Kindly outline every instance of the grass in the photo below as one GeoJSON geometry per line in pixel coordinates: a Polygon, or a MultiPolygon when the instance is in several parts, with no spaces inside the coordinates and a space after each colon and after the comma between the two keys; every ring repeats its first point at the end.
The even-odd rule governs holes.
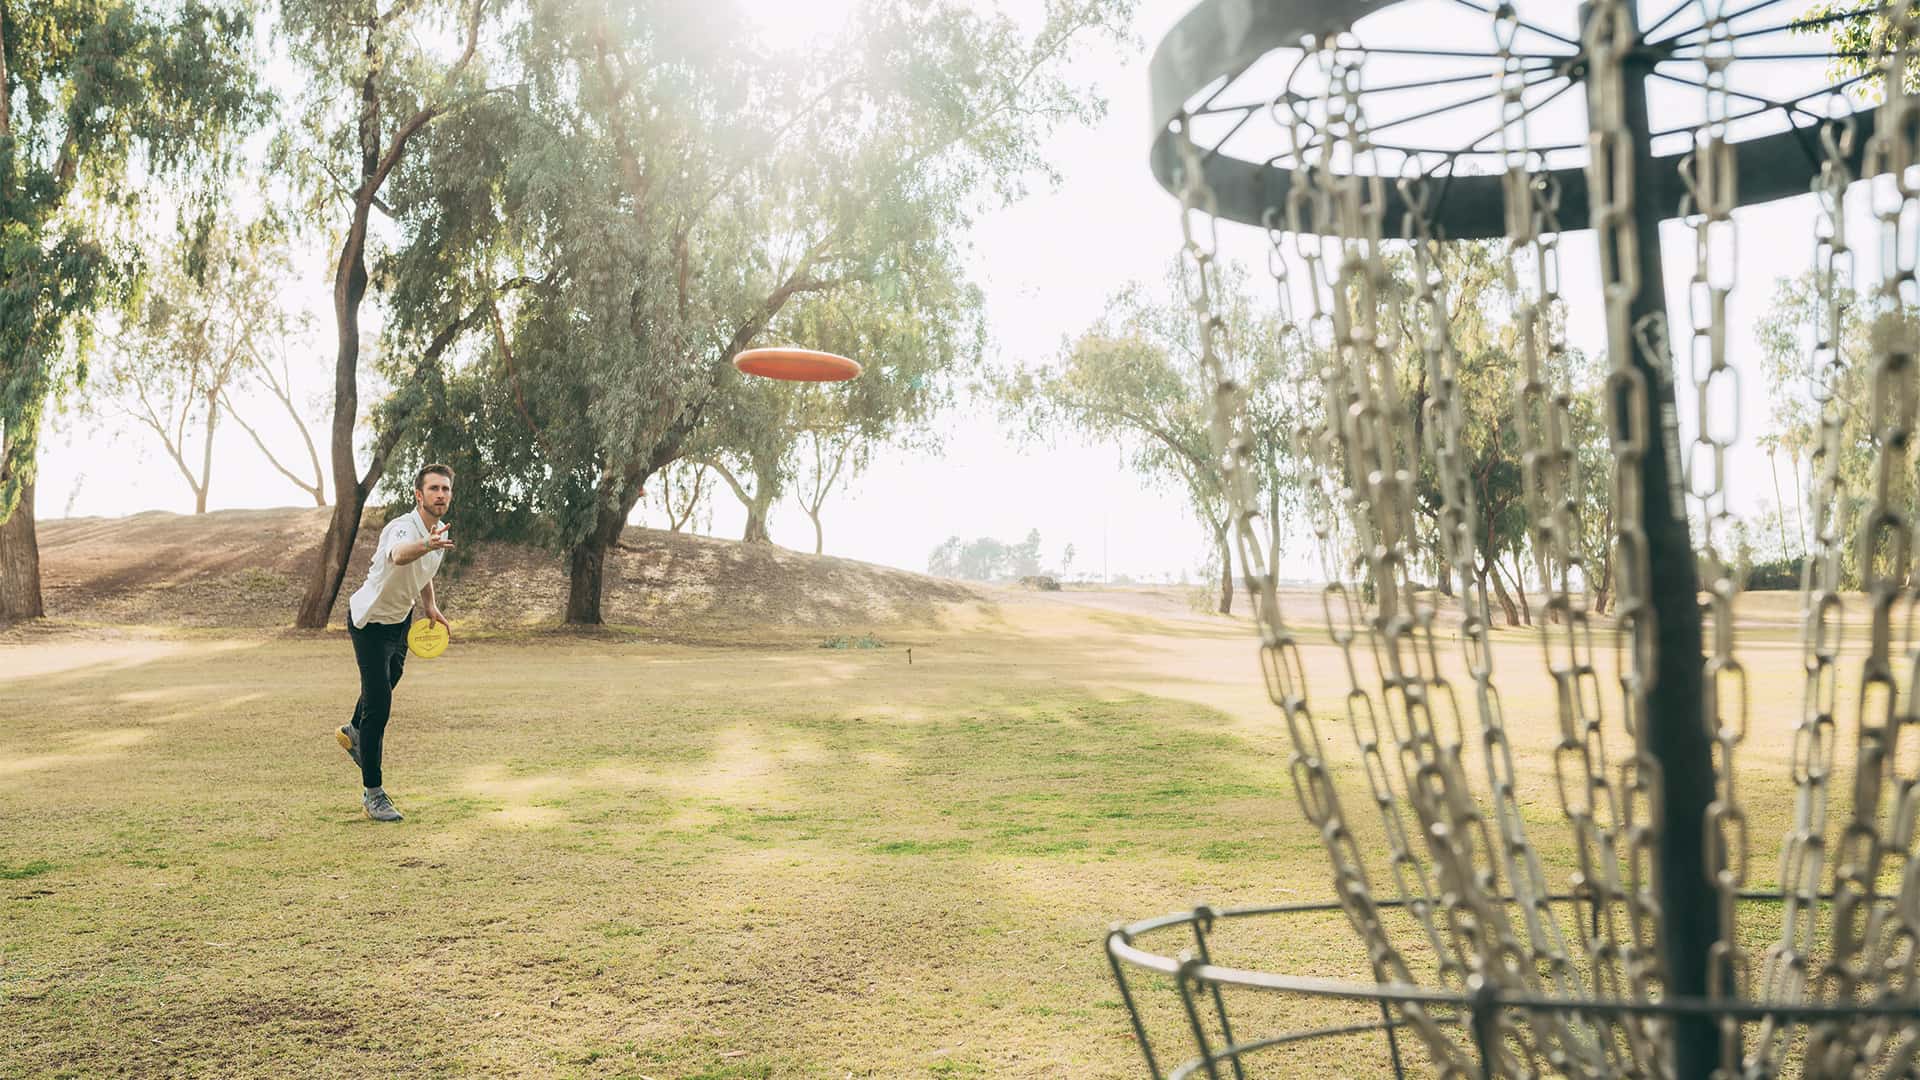
{"type": "MultiPolygon", "coordinates": [[[[352,706],[353,663],[343,634],[287,638],[148,635],[95,644],[51,636],[0,650],[0,921],[0,1076],[556,1076],[726,1080],[785,1077],[1137,1077],[1145,1074],[1099,945],[1111,923],[1190,907],[1325,899],[1331,892],[1319,839],[1301,823],[1288,776],[1289,739],[1264,699],[1244,625],[1168,615],[1169,622],[1033,600],[918,639],[914,664],[892,651],[680,647],[624,638],[493,637],[411,665],[397,692],[386,779],[409,821],[380,827],[359,816],[357,776],[329,735],[352,706]]],[[[1753,665],[1755,713],[1744,759],[1758,887],[1784,824],[1786,736],[1798,706],[1797,647],[1785,639],[1753,665]]],[[[1497,656],[1530,820],[1554,821],[1551,699],[1533,638],[1506,636],[1497,656]]],[[[1364,955],[1338,915],[1221,937],[1229,962],[1312,975],[1364,976],[1364,955]]],[[[1302,1056],[1288,1071],[1303,1077],[1362,1074],[1380,1048],[1360,1040],[1302,1056]]],[[[1338,653],[1318,644],[1303,650],[1322,701],[1344,693],[1338,653]]],[[[1170,984],[1141,980],[1140,995],[1180,1049],[1170,984]]],[[[1314,1017],[1296,1003],[1264,1003],[1246,1014],[1274,1026],[1314,1017]]],[[[1565,843],[1543,838],[1549,872],[1562,881],[1574,865],[1565,843]]],[[[1349,766],[1342,796],[1364,809],[1361,775],[1349,766]]],[[[1356,821],[1363,851],[1379,851],[1378,822],[1356,821]]]]}

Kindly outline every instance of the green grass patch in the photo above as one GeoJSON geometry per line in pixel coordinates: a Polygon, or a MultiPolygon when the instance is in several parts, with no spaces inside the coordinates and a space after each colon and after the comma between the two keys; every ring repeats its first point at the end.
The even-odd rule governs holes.
{"type": "Polygon", "coordinates": [[[972,841],[957,838],[935,841],[905,840],[886,842],[874,846],[872,850],[877,854],[894,855],[918,855],[965,852],[971,849],[972,841]]]}
{"type": "Polygon", "coordinates": [[[17,866],[0,862],[0,880],[23,880],[47,873],[55,869],[55,864],[42,860],[36,860],[17,866]]]}

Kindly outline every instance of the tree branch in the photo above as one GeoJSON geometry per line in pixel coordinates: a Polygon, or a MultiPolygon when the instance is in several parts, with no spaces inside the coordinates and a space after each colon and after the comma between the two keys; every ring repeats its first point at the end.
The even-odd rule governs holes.
{"type": "Polygon", "coordinates": [[[691,520],[699,505],[707,469],[704,464],[695,469],[692,489],[683,515],[672,508],[672,485],[669,479],[663,482],[663,505],[668,512],[670,531],[677,532],[691,520]]]}
{"type": "Polygon", "coordinates": [[[517,410],[540,446],[548,461],[559,461],[542,429],[534,420],[527,406],[523,388],[511,346],[506,335],[495,297],[489,294],[487,305],[499,349],[513,385],[517,410]]]}
{"type": "Polygon", "coordinates": [[[700,457],[691,459],[696,463],[713,470],[725,480],[736,496],[743,504],[752,507],[754,496],[745,490],[742,484],[726,466],[717,459],[713,458],[700,457]]]}
{"type": "Polygon", "coordinates": [[[192,471],[185,460],[183,444],[177,445],[159,419],[148,398],[144,386],[137,386],[136,390],[144,414],[133,414],[135,419],[154,430],[166,451],[179,470],[197,499],[200,488],[192,471]]]}
{"type": "MultiPolygon", "coordinates": [[[[228,397],[223,393],[222,402],[227,413],[252,439],[256,446],[275,469],[306,493],[315,496],[317,504],[324,505],[324,487],[319,485],[310,485],[287,468],[264,442],[259,434],[234,407],[228,397]]],[[[315,465],[318,472],[318,462],[316,456],[315,465]]]]}
{"type": "Polygon", "coordinates": [[[607,28],[603,22],[596,27],[594,34],[595,66],[606,100],[605,118],[614,141],[616,156],[629,188],[629,194],[634,200],[636,214],[643,214],[650,186],[644,167],[635,151],[620,103],[625,94],[624,80],[615,79],[607,45],[607,28]]]}
{"type": "Polygon", "coordinates": [[[314,491],[319,502],[324,505],[324,481],[325,473],[314,442],[305,419],[301,416],[291,397],[292,383],[290,371],[287,367],[283,342],[282,347],[282,369],[285,380],[284,388],[279,378],[274,377],[263,362],[256,365],[256,370],[262,374],[271,391],[287,411],[307,450],[316,476],[314,491]]]}
{"type": "MultiPolygon", "coordinates": [[[[471,310],[438,332],[413,368],[414,384],[424,380],[426,373],[436,367],[442,355],[465,332],[487,318],[497,295],[511,290],[553,280],[551,276],[547,279],[537,280],[524,277],[515,278],[499,285],[471,310]]],[[[368,469],[357,482],[358,496],[364,500],[384,472],[387,459],[404,434],[412,417],[404,414],[387,423],[376,439],[368,469]]]]}

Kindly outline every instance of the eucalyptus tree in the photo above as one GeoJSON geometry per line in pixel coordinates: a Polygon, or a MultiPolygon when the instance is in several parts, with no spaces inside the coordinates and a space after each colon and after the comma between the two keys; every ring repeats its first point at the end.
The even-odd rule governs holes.
{"type": "Polygon", "coordinates": [[[333,268],[332,290],[335,338],[330,457],[335,505],[296,616],[297,626],[323,627],[339,591],[366,500],[383,474],[395,443],[408,426],[401,418],[421,399],[418,379],[481,322],[457,277],[444,283],[401,280],[408,271],[436,272],[436,265],[400,262],[370,273],[383,251],[404,246],[431,223],[396,209],[392,185],[397,177],[417,188],[466,178],[423,173],[416,164],[435,129],[483,104],[499,89],[489,36],[510,0],[282,0],[279,21],[307,85],[298,125],[280,141],[278,161],[304,179],[319,208],[336,213],[340,247],[333,268]],[[444,302],[434,313],[438,329],[405,342],[415,360],[393,399],[382,403],[391,418],[376,438],[364,470],[357,459],[363,309],[376,283],[435,297],[444,302]]]}
{"type": "MultiPolygon", "coordinates": [[[[996,385],[1007,413],[1023,422],[1032,437],[1049,437],[1068,429],[1093,438],[1120,442],[1134,471],[1149,482],[1173,487],[1185,496],[1196,519],[1204,526],[1220,573],[1217,611],[1230,614],[1233,600],[1233,522],[1214,454],[1210,415],[1211,388],[1202,376],[1197,329],[1190,306],[1182,298],[1177,264],[1159,288],[1134,283],[1112,296],[1100,320],[1067,346],[1058,365],[1001,376],[996,385]]],[[[1279,549],[1287,509],[1297,509],[1304,497],[1305,472],[1289,455],[1289,433],[1305,418],[1308,356],[1254,297],[1244,268],[1229,264],[1223,272],[1220,305],[1226,338],[1234,342],[1233,358],[1250,393],[1247,412],[1255,444],[1266,451],[1258,465],[1269,502],[1270,548],[1279,549]]]]}
{"type": "MultiPolygon", "coordinates": [[[[1911,342],[1920,337],[1920,308],[1877,295],[1859,295],[1845,280],[1833,280],[1831,301],[1822,295],[1826,284],[1815,270],[1776,281],[1773,300],[1755,330],[1769,393],[1769,430],[1764,442],[1787,451],[1794,476],[1796,515],[1810,534],[1831,527],[1840,538],[1842,580],[1853,587],[1860,579],[1858,535],[1874,481],[1874,461],[1888,450],[1875,430],[1868,365],[1857,362],[1825,367],[1833,355],[1845,360],[1870,356],[1887,342],[1911,342]],[[1833,517],[1825,523],[1806,504],[1802,469],[1816,464],[1833,466],[1836,481],[1833,517]],[[1815,462],[1822,445],[1823,417],[1830,411],[1841,420],[1834,460],[1815,462]],[[1831,332],[1837,348],[1831,355],[1815,352],[1814,340],[1831,332]]],[[[1920,495],[1911,481],[1901,482],[1889,495],[1905,514],[1920,512],[1920,495]]],[[[1909,478],[1920,463],[1920,453],[1910,445],[1903,452],[1910,466],[1900,474],[1909,478]]]]}
{"type": "Polygon", "coordinates": [[[713,469],[748,510],[745,541],[768,542],[767,517],[774,502],[792,488],[815,526],[816,555],[824,549],[821,509],[837,485],[859,473],[882,444],[929,449],[938,441],[926,422],[950,398],[953,381],[980,361],[986,338],[981,295],[950,263],[900,281],[886,280],[795,298],[769,330],[769,336],[857,358],[865,370],[856,380],[819,386],[763,380],[746,381],[709,410],[707,423],[691,438],[692,452],[713,469]]]}
{"type": "Polygon", "coordinates": [[[225,418],[238,422],[275,467],[324,506],[315,454],[315,477],[309,482],[288,470],[232,402],[234,389],[257,382],[271,389],[305,438],[305,421],[290,395],[291,371],[283,353],[302,320],[286,306],[282,293],[289,266],[270,217],[233,227],[223,222],[189,223],[173,243],[156,236],[154,246],[165,251],[153,265],[139,300],[121,321],[113,344],[105,353],[103,389],[106,403],[158,440],[194,495],[196,513],[206,512],[217,432],[225,418]],[[282,364],[279,372],[271,365],[277,352],[282,364]]]}
{"type": "MultiPolygon", "coordinates": [[[[742,16],[727,0],[704,5],[699,19],[666,0],[539,0],[521,44],[526,117],[489,134],[515,147],[506,177],[486,193],[501,231],[419,253],[532,281],[490,315],[492,335],[473,368],[509,386],[516,413],[499,434],[539,449],[513,481],[539,510],[544,539],[568,555],[567,622],[599,624],[605,559],[652,474],[696,450],[701,429],[753,394],[727,361],[769,336],[794,303],[864,290],[906,316],[932,285],[958,297],[959,244],[972,214],[1049,172],[1039,150],[1042,136],[1057,123],[1093,118],[1101,105],[1062,75],[1076,47],[1090,35],[1120,33],[1129,7],[1125,0],[1049,0],[1038,32],[1024,36],[1013,21],[956,3],[869,0],[857,7],[841,37],[812,55],[776,52],[740,33],[742,16]]],[[[433,454],[442,424],[432,424],[413,452],[433,454]]],[[[437,220],[472,214],[472,206],[441,201],[437,220]]]]}
{"type": "Polygon", "coordinates": [[[240,134],[263,117],[265,105],[253,72],[253,8],[244,0],[189,0],[164,7],[124,0],[0,1],[0,621],[43,614],[33,500],[41,419],[49,403],[84,381],[92,318],[105,306],[132,298],[140,274],[140,254],[114,226],[138,213],[143,191],[157,180],[178,181],[233,152],[240,134]]]}

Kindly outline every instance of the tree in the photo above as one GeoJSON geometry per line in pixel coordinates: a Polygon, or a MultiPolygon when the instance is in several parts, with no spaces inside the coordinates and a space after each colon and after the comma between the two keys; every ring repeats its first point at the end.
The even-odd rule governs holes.
{"type": "MultiPolygon", "coordinates": [[[[1029,433],[1043,438],[1068,429],[1093,438],[1120,440],[1135,470],[1150,481],[1175,485],[1187,495],[1194,514],[1207,529],[1220,571],[1217,611],[1231,613],[1233,593],[1232,516],[1214,457],[1210,418],[1211,387],[1202,381],[1197,330],[1190,306],[1181,297],[1180,268],[1177,264],[1158,293],[1136,283],[1112,297],[1100,322],[1069,345],[1058,368],[1040,373],[1023,371],[997,381],[1003,407],[1026,423],[1029,433]]],[[[1231,339],[1242,344],[1240,375],[1251,389],[1247,413],[1257,428],[1254,443],[1263,449],[1262,480],[1273,506],[1268,522],[1276,532],[1270,546],[1277,547],[1282,505],[1298,504],[1305,481],[1301,470],[1285,459],[1286,434],[1305,413],[1305,353],[1288,345],[1275,318],[1264,314],[1249,291],[1245,270],[1228,266],[1218,307],[1231,339]]]]}
{"type": "Polygon", "coordinates": [[[191,0],[161,8],[124,0],[70,0],[51,4],[0,4],[0,621],[43,615],[34,514],[34,491],[40,424],[48,403],[84,381],[92,317],[104,306],[134,296],[140,255],[109,230],[114,222],[132,215],[142,191],[156,180],[182,180],[198,167],[231,151],[236,136],[264,116],[264,99],[257,89],[251,65],[252,9],[244,0],[191,0]]]}
{"type": "Polygon", "coordinates": [[[177,242],[159,261],[131,318],[107,357],[105,387],[122,412],[158,438],[195,496],[195,513],[206,512],[215,437],[223,416],[239,423],[274,466],[324,505],[316,454],[313,481],[305,481],[286,468],[234,406],[231,395],[235,386],[251,380],[270,387],[306,438],[305,424],[285,387],[292,385],[284,351],[298,321],[282,304],[279,281],[287,269],[283,251],[274,246],[275,225],[261,220],[237,231],[222,223],[183,222],[177,242]],[[266,352],[278,348],[282,370],[274,373],[266,352]]]}
{"type": "MultiPolygon", "coordinates": [[[[1832,403],[1823,407],[1814,393],[1825,377],[1812,345],[1822,326],[1830,319],[1817,270],[1796,277],[1777,280],[1773,300],[1755,330],[1770,391],[1769,446],[1787,451],[1795,481],[1796,520],[1806,522],[1810,535],[1801,540],[1801,554],[1817,535],[1823,516],[1818,507],[1806,508],[1800,484],[1800,461],[1813,462],[1821,445],[1822,415],[1830,407],[1841,419],[1833,526],[1838,536],[1842,587],[1857,588],[1861,580],[1859,533],[1863,511],[1874,487],[1875,464],[1884,447],[1872,428],[1874,408],[1870,358],[1888,341],[1913,341],[1920,332],[1920,308],[1904,303],[1894,307],[1884,296],[1860,297],[1847,281],[1833,281],[1833,297],[1841,314],[1834,335],[1842,365],[1831,376],[1832,403]]],[[[1892,492],[1896,510],[1911,516],[1920,506],[1910,482],[1892,492]]],[[[1915,450],[1906,448],[1907,463],[1896,474],[1912,476],[1915,450]]]]}
{"type": "Polygon", "coordinates": [[[946,389],[954,378],[979,361],[986,339],[980,291],[962,280],[962,272],[949,253],[904,280],[856,284],[840,290],[795,298],[769,330],[770,336],[857,358],[866,368],[857,380],[816,387],[751,379],[717,409],[694,441],[749,510],[745,540],[767,541],[766,518],[773,501],[799,479],[806,483],[797,495],[815,526],[817,554],[825,545],[819,510],[837,485],[862,471],[876,448],[886,442],[926,449],[936,443],[923,421],[951,397],[946,389]],[[752,478],[751,493],[735,472],[752,478]]]}
{"type": "Polygon", "coordinates": [[[991,537],[978,537],[968,542],[956,535],[939,544],[929,555],[927,573],[936,576],[971,581],[988,582],[1036,576],[1042,572],[1039,557],[1041,541],[1039,531],[1029,530],[1025,540],[1018,544],[1010,544],[991,537]]]}
{"type": "Polygon", "coordinates": [[[983,582],[1007,579],[1011,568],[1012,554],[1008,545],[991,537],[980,537],[964,546],[960,551],[957,566],[957,576],[963,579],[983,582]]]}
{"type": "MultiPolygon", "coordinates": [[[[700,447],[695,434],[733,409],[748,417],[761,406],[727,361],[776,330],[791,304],[871,288],[874,301],[901,310],[922,282],[952,278],[959,234],[983,199],[1010,197],[1026,176],[1043,170],[1038,139],[1054,123],[1097,114],[1098,105],[1057,75],[1076,41],[1090,32],[1118,32],[1127,9],[1119,0],[1056,0],[1038,37],[1024,40],[1010,22],[947,4],[868,0],[828,56],[796,59],[762,53],[733,33],[726,5],[698,20],[665,16],[657,2],[543,0],[522,43],[526,118],[489,127],[490,145],[513,148],[504,180],[471,198],[487,200],[498,231],[439,232],[402,258],[517,273],[539,281],[494,315],[495,338],[479,365],[512,382],[523,413],[514,436],[543,443],[543,453],[520,478],[569,561],[568,622],[599,624],[605,559],[651,475],[700,447]]],[[[447,197],[422,213],[447,222],[473,215],[472,203],[447,197]]],[[[763,465],[778,474],[778,453],[763,465]]]]}
{"type": "Polygon", "coordinates": [[[939,577],[954,578],[959,577],[960,555],[965,545],[957,534],[940,543],[930,554],[927,565],[928,574],[939,577]]]}
{"type": "Polygon", "coordinates": [[[874,451],[873,443],[861,437],[856,429],[843,427],[825,431],[810,428],[803,434],[798,451],[801,462],[796,498],[814,525],[817,555],[824,553],[824,533],[821,516],[822,508],[828,496],[842,480],[849,481],[865,469],[874,451]]]}
{"type": "MultiPolygon", "coordinates": [[[[311,89],[300,125],[308,139],[282,141],[281,160],[299,163],[322,204],[341,207],[345,219],[332,281],[336,342],[330,455],[335,505],[296,617],[296,626],[315,629],[326,624],[344,577],[363,509],[409,422],[404,419],[422,398],[418,386],[408,385],[391,402],[363,473],[356,459],[363,305],[374,282],[368,268],[375,210],[385,214],[403,235],[420,227],[418,219],[395,213],[384,193],[390,179],[416,156],[428,127],[487,96],[485,61],[477,59],[489,0],[345,0],[282,0],[282,23],[311,89]]],[[[410,286],[446,301],[436,313],[446,333],[427,336],[414,377],[437,364],[454,342],[480,322],[468,309],[457,281],[402,282],[382,275],[397,288],[410,286]]],[[[395,263],[394,272],[442,269],[416,261],[395,263]]],[[[430,185],[436,178],[430,173],[416,182],[430,185]]]]}
{"type": "Polygon", "coordinates": [[[667,516],[669,532],[679,532],[686,529],[697,532],[711,527],[711,488],[707,483],[710,470],[700,463],[683,461],[668,466],[655,476],[654,483],[661,494],[662,508],[667,516]]]}
{"type": "Polygon", "coordinates": [[[107,387],[133,421],[151,431],[160,442],[193,493],[196,514],[206,512],[215,435],[229,382],[234,378],[240,352],[226,336],[233,328],[193,301],[205,298],[187,295],[192,287],[174,279],[181,276],[176,265],[156,282],[163,294],[149,295],[136,321],[122,337],[107,366],[107,387]],[[196,456],[191,445],[197,437],[199,451],[196,456]]]}
{"type": "Polygon", "coordinates": [[[299,438],[306,455],[305,472],[297,473],[268,444],[241,409],[236,408],[230,393],[223,402],[226,413],[245,431],[258,450],[279,473],[314,500],[315,507],[326,507],[325,472],[305,413],[299,404],[293,357],[308,336],[310,319],[290,312],[281,303],[263,312],[267,325],[247,335],[248,363],[241,373],[243,383],[275,399],[299,438]]]}
{"type": "Polygon", "coordinates": [[[1031,529],[1022,543],[1008,549],[1008,557],[1012,576],[1019,578],[1038,576],[1042,570],[1040,553],[1041,545],[1041,535],[1037,529],[1031,529]]]}

